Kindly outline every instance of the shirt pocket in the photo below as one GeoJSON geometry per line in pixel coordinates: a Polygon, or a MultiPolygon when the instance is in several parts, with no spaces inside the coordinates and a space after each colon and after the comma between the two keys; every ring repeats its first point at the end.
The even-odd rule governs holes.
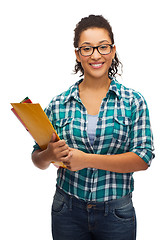
{"type": "Polygon", "coordinates": [[[69,139],[72,133],[72,122],[73,118],[69,117],[71,118],[67,118],[59,119],[54,121],[54,127],[56,131],[60,138],[60,139],[64,139],[65,140],[69,139]]]}
{"type": "Polygon", "coordinates": [[[128,139],[131,126],[132,122],[130,118],[123,116],[114,116],[114,122],[113,137],[119,141],[120,142],[126,142],[128,139]]]}

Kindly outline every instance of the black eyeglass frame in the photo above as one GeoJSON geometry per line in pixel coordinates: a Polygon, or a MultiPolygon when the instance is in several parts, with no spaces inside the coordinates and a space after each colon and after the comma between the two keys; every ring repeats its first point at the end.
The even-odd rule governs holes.
{"type": "Polygon", "coordinates": [[[94,51],[96,48],[98,52],[102,55],[107,55],[111,53],[112,49],[114,46],[114,44],[100,44],[102,45],[94,46],[83,46],[76,49],[76,50],[80,52],[81,55],[85,57],[85,56],[88,57],[86,56],[91,56],[94,52],[94,51]],[[103,45],[107,45],[111,47],[111,49],[109,53],[102,54],[99,50],[98,48],[101,46],[105,46],[103,45]],[[83,55],[81,52],[81,49],[85,47],[91,47],[92,49],[92,53],[87,55],[83,55]]]}

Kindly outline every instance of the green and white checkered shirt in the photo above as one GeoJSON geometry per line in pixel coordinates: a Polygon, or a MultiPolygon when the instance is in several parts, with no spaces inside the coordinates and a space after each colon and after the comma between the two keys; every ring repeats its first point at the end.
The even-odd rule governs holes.
{"type": "MultiPolygon", "coordinates": [[[[53,99],[45,110],[46,114],[56,130],[61,139],[65,140],[69,147],[77,149],[87,153],[107,155],[119,154],[127,152],[133,152],[140,156],[150,167],[151,161],[154,157],[153,150],[153,138],[150,123],[148,107],[145,100],[141,94],[120,84],[115,78],[112,78],[108,93],[102,102],[99,113],[97,122],[95,139],[93,145],[90,143],[87,131],[87,111],[80,99],[78,86],[81,80],[74,84],[69,89],[53,99]]],[[[134,187],[133,173],[119,173],[91,168],[87,168],[74,172],[63,168],[59,168],[57,174],[57,185],[66,192],[77,197],[78,198],[89,201],[106,201],[119,198],[133,191],[134,187]]],[[[34,150],[39,148],[36,143],[34,150]]]]}

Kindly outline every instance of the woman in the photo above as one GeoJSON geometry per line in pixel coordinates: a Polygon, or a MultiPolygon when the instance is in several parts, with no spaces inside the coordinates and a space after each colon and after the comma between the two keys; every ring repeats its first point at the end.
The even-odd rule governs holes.
{"type": "Polygon", "coordinates": [[[79,70],[82,74],[83,78],[72,86],[66,91],[53,99],[45,111],[61,139],[58,143],[54,134],[46,150],[42,151],[36,143],[32,157],[35,166],[45,170],[53,161],[62,161],[66,166],[66,168],[59,168],[57,176],[57,185],[52,208],[52,229],[53,239],[60,240],[88,240],[92,239],[99,240],[131,240],[136,239],[136,217],[132,202],[132,194],[134,187],[133,172],[147,169],[150,165],[153,157],[153,140],[150,125],[148,107],[142,95],[135,91],[127,88],[118,82],[115,77],[121,64],[118,59],[116,52],[116,48],[111,27],[106,19],[101,16],[90,15],[91,16],[82,19],[77,25],[75,29],[74,45],[77,62],[75,68],[76,74],[79,70]]]}

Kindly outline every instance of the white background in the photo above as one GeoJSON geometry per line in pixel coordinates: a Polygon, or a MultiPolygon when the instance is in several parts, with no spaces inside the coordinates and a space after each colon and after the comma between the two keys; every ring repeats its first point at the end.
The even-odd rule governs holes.
{"type": "Polygon", "coordinates": [[[51,227],[50,212],[53,195],[55,190],[56,170],[55,166],[50,166],[47,170],[43,171],[36,168],[31,161],[31,153],[34,142],[10,110],[10,102],[19,102],[28,95],[34,103],[39,102],[44,109],[54,96],[65,90],[80,77],[72,74],[75,62],[73,43],[73,31],[77,22],[83,17],[93,14],[101,14],[110,21],[113,29],[117,50],[124,67],[124,72],[122,78],[118,80],[125,85],[141,92],[146,99],[150,110],[150,114],[155,143],[155,158],[150,169],[134,174],[135,182],[135,189],[133,197],[138,219],[137,240],[168,239],[167,224],[167,216],[168,212],[167,205],[167,136],[168,132],[167,121],[167,67],[168,43],[167,24],[168,20],[166,0],[155,1],[145,0],[138,1],[134,0],[79,1],[29,0],[1,0],[0,5],[0,75],[1,87],[0,102],[1,110],[0,151],[1,155],[0,174],[0,217],[1,222],[0,239],[7,240],[11,239],[24,240],[51,240],[51,227]]]}

